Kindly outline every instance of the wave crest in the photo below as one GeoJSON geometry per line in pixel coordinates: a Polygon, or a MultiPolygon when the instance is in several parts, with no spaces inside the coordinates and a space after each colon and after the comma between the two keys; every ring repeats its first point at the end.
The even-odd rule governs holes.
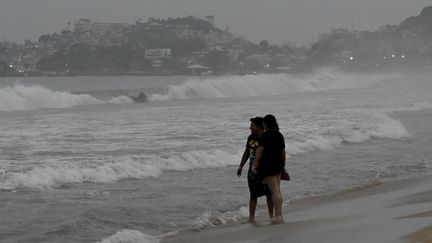
{"type": "Polygon", "coordinates": [[[49,189],[59,187],[66,184],[87,182],[108,183],[128,178],[140,178],[157,177],[164,171],[184,171],[201,168],[210,168],[223,167],[237,164],[238,155],[219,150],[213,151],[195,151],[187,152],[177,155],[166,156],[164,157],[155,155],[142,158],[125,157],[115,158],[108,158],[105,163],[98,165],[87,164],[77,165],[64,164],[41,167],[37,167],[25,172],[5,172],[0,179],[0,190],[13,190],[17,188],[49,189]]]}
{"type": "Polygon", "coordinates": [[[323,68],[313,74],[307,75],[271,74],[220,77],[210,78],[204,80],[194,79],[189,80],[180,85],[173,86],[169,86],[167,92],[163,94],[153,94],[149,99],[153,101],[163,101],[175,99],[215,98],[238,97],[249,97],[262,96],[281,95],[293,93],[310,92],[314,92],[339,89],[343,89],[361,87],[374,83],[389,79],[396,78],[398,74],[379,74],[361,75],[344,73],[333,68],[323,68]]]}
{"type": "Polygon", "coordinates": [[[0,111],[30,110],[35,110],[47,108],[66,108],[83,105],[93,105],[109,103],[134,103],[128,96],[123,96],[115,97],[107,101],[101,100],[87,94],[75,94],[63,91],[54,91],[41,86],[32,86],[16,85],[12,87],[0,88],[0,111]]]}

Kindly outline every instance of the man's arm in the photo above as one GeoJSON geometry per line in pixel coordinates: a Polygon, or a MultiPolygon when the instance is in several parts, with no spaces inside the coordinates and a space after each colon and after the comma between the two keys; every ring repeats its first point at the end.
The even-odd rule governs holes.
{"type": "Polygon", "coordinates": [[[237,171],[237,176],[241,176],[242,169],[245,164],[247,161],[250,155],[249,149],[247,148],[245,148],[245,150],[242,156],[241,161],[239,167],[237,171]]]}

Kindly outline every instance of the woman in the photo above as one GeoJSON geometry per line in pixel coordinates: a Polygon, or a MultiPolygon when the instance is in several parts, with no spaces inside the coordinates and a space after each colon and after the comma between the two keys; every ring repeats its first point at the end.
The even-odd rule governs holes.
{"type": "Polygon", "coordinates": [[[279,128],[276,119],[273,115],[268,115],[264,117],[264,125],[265,131],[261,138],[257,149],[256,156],[252,169],[260,178],[263,178],[263,182],[268,185],[275,210],[275,217],[271,219],[271,222],[277,224],[283,223],[282,208],[282,204],[283,200],[280,188],[281,173],[283,172],[286,158],[284,136],[279,132],[279,128]]]}

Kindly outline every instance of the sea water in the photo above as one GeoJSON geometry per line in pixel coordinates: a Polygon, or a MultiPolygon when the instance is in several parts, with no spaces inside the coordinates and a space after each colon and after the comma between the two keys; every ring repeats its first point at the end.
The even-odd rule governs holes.
{"type": "MultiPolygon", "coordinates": [[[[287,166],[293,180],[282,184],[285,210],[289,210],[289,202],[313,196],[330,194],[394,178],[418,176],[432,172],[430,140],[429,110],[432,106],[432,82],[427,74],[403,74],[397,73],[363,74],[345,73],[333,68],[325,68],[312,73],[299,75],[278,74],[214,77],[54,77],[2,78],[0,84],[0,242],[120,242],[124,241],[155,242],[162,236],[190,228],[199,229],[215,225],[241,221],[247,217],[248,192],[245,167],[242,177],[238,178],[236,172],[249,132],[250,117],[273,114],[277,117],[289,154],[287,166]],[[134,103],[131,97],[142,91],[149,97],[147,103],[134,103]],[[400,116],[402,111],[415,111],[409,115],[400,116]]],[[[260,201],[258,214],[265,215],[265,203],[260,201]]]]}

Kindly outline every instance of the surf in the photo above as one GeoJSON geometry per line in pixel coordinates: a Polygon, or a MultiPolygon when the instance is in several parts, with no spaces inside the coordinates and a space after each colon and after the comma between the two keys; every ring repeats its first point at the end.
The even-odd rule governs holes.
{"type": "Polygon", "coordinates": [[[130,97],[123,95],[112,97],[107,100],[98,99],[91,95],[87,94],[76,94],[65,91],[56,91],[37,85],[31,86],[17,85],[1,88],[0,89],[0,111],[34,110],[53,108],[67,108],[86,105],[115,104],[135,103],[130,97]]]}
{"type": "Polygon", "coordinates": [[[358,88],[399,77],[399,74],[364,74],[346,73],[341,71],[336,68],[321,68],[313,73],[300,75],[288,74],[265,74],[253,75],[213,77],[205,79],[190,79],[180,85],[170,85],[165,93],[153,94],[149,97],[151,101],[162,101],[180,99],[226,98],[233,97],[249,97],[266,96],[283,95],[295,93],[314,92],[345,89],[358,88]]]}

